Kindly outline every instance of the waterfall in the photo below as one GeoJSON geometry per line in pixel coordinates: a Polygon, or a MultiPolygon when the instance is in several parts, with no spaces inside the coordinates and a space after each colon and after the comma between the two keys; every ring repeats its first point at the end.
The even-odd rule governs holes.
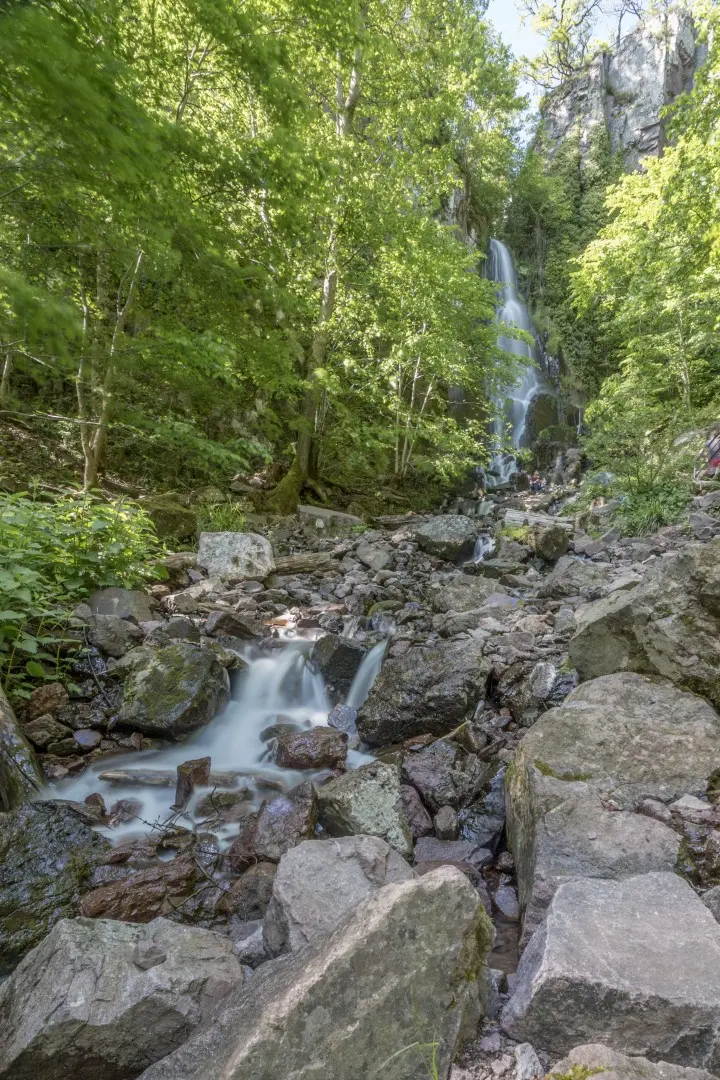
{"type": "Polygon", "coordinates": [[[346,699],[346,704],[357,709],[364,703],[380,670],[388,643],[386,639],[373,647],[364,657],[354,678],[346,699]]]}
{"type": "MultiPolygon", "coordinates": [[[[528,410],[532,401],[540,393],[549,391],[536,364],[537,359],[535,347],[529,343],[504,335],[499,336],[498,343],[504,351],[526,359],[517,384],[497,403],[497,412],[493,425],[493,432],[499,444],[504,434],[506,425],[510,424],[512,448],[521,448],[525,436],[528,410]]],[[[493,238],[490,242],[487,269],[489,279],[502,285],[497,313],[498,321],[532,333],[532,321],[526,304],[519,292],[513,257],[506,245],[493,238]]],[[[500,482],[506,482],[517,468],[515,456],[498,450],[492,460],[491,471],[500,478],[500,482]]]]}

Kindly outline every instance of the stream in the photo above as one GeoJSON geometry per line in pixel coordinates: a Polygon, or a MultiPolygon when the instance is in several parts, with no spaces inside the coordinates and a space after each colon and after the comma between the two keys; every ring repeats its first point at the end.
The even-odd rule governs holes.
{"type": "MultiPolygon", "coordinates": [[[[214,789],[247,790],[246,813],[256,809],[260,801],[320,775],[310,770],[294,771],[274,765],[268,746],[268,729],[278,724],[291,724],[306,730],[326,723],[331,706],[322,676],[312,668],[307,658],[314,639],[306,637],[290,639],[271,652],[249,644],[242,654],[248,668],[231,676],[231,700],[221,714],[186,741],[159,749],[101,759],[77,777],[54,784],[55,797],[81,802],[92,792],[101,793],[109,809],[120,799],[135,800],[141,804],[132,820],[99,830],[116,841],[138,831],[139,823],[154,825],[173,817],[176,824],[190,828],[201,823],[205,816],[197,808],[214,789]],[[232,774],[203,787],[198,785],[184,812],[174,815],[170,807],[174,797],[176,767],[186,760],[210,756],[212,773],[232,774]],[[125,770],[140,779],[140,772],[171,773],[171,783],[110,783],[103,775],[125,770]]],[[[385,640],[368,651],[350,687],[346,703],[358,708],[365,700],[380,669],[387,644],[385,640]]],[[[225,847],[238,831],[237,823],[212,827],[214,833],[225,847]]],[[[374,759],[368,753],[350,749],[347,756],[348,768],[355,768],[374,759]]]]}

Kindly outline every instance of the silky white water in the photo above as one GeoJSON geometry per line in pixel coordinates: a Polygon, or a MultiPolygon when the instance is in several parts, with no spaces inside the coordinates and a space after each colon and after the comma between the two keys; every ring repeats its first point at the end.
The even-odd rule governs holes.
{"type": "Polygon", "coordinates": [[[490,534],[482,534],[477,537],[475,543],[473,557],[473,562],[477,564],[483,561],[484,558],[495,550],[495,542],[493,538],[490,534]]]}
{"type": "MultiPolygon", "coordinates": [[[[498,338],[498,344],[505,351],[525,359],[517,385],[511,388],[501,401],[496,402],[497,410],[493,425],[493,433],[499,446],[509,424],[512,447],[518,449],[522,446],[526,430],[528,408],[538,394],[549,392],[538,367],[535,346],[525,341],[502,334],[498,338]]],[[[502,285],[497,312],[498,322],[532,333],[532,321],[527,305],[519,293],[516,272],[512,256],[506,245],[493,238],[490,242],[487,270],[489,279],[502,285]]],[[[514,454],[498,450],[493,457],[491,471],[505,483],[518,468],[514,454]]]]}
{"type": "MultiPolygon", "coordinates": [[[[99,778],[102,773],[118,770],[173,770],[185,760],[210,756],[212,772],[237,773],[237,787],[249,787],[248,811],[264,797],[272,797],[274,787],[282,791],[316,775],[311,771],[293,771],[274,765],[261,734],[267,728],[279,723],[291,723],[305,729],[326,724],[330,706],[322,677],[306,661],[308,642],[294,641],[268,654],[249,644],[244,656],[249,668],[233,677],[231,700],[222,713],[187,740],[162,749],[102,758],[79,776],[52,786],[52,796],[82,802],[90,792],[101,792],[108,809],[120,799],[135,799],[143,803],[136,820],[104,831],[114,838],[144,831],[147,823],[163,822],[170,817],[175,788],[112,784],[99,778]]],[[[386,642],[368,652],[350,690],[347,702],[363,703],[381,667],[386,642]]],[[[198,819],[193,809],[214,787],[198,787],[185,812],[175,819],[179,825],[191,826],[198,819]]],[[[346,761],[351,769],[373,759],[369,755],[350,750],[346,761]]],[[[236,825],[212,829],[223,840],[238,831],[236,825]]]]}

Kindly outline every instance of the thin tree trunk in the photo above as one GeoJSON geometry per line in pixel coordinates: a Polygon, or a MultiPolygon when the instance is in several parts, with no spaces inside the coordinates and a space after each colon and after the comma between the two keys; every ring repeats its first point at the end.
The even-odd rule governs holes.
{"type": "Polygon", "coordinates": [[[2,367],[2,373],[0,377],[0,402],[6,401],[9,395],[10,378],[13,366],[11,353],[9,351],[5,356],[2,367]]]}

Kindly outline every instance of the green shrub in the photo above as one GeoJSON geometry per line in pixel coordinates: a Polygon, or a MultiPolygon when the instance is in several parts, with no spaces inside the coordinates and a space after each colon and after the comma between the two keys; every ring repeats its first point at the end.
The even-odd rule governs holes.
{"type": "Polygon", "coordinates": [[[245,527],[245,517],[243,509],[238,503],[229,500],[203,503],[197,507],[197,524],[198,533],[205,531],[210,532],[242,532],[245,527]]]}
{"type": "Polygon", "coordinates": [[[94,495],[69,493],[49,501],[24,493],[0,496],[0,680],[17,695],[27,696],[30,679],[57,678],[64,631],[73,606],[97,586],[132,587],[162,572],[149,564],[160,549],[151,521],[143,509],[122,499],[106,503],[94,495]]]}
{"type": "Polygon", "coordinates": [[[681,484],[668,483],[647,489],[627,494],[617,512],[618,521],[626,535],[647,535],[666,525],[677,523],[684,515],[688,507],[692,494],[690,486],[681,484]]]}

